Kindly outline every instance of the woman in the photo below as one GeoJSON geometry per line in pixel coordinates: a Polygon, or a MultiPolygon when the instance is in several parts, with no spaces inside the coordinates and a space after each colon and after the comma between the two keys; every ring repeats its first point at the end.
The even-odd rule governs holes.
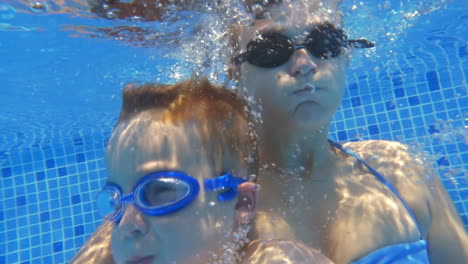
{"type": "Polygon", "coordinates": [[[339,1],[320,3],[316,1],[246,1],[252,3],[250,7],[256,18],[250,26],[241,26],[233,31],[234,51],[230,75],[258,103],[263,122],[258,129],[261,170],[259,180],[263,192],[258,203],[256,231],[260,239],[280,238],[300,241],[311,247],[319,250],[336,263],[449,263],[468,263],[468,238],[456,210],[436,174],[409,153],[406,146],[398,142],[380,141],[368,141],[347,143],[342,145],[328,140],[328,130],[333,115],[341,102],[345,87],[345,76],[349,58],[349,52],[352,46],[364,47],[372,45],[365,40],[347,40],[340,29],[342,19],[337,8],[339,1]]]}

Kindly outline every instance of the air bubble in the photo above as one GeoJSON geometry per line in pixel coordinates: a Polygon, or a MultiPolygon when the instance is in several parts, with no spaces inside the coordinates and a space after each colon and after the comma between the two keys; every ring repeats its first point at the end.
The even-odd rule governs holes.
{"type": "Polygon", "coordinates": [[[209,207],[214,207],[216,204],[216,202],[212,201],[211,200],[208,204],[209,207]]]}
{"type": "Polygon", "coordinates": [[[106,12],[106,17],[110,19],[114,19],[117,18],[117,14],[119,10],[117,9],[112,9],[106,12]]]}
{"type": "Polygon", "coordinates": [[[41,1],[34,1],[30,3],[29,6],[32,11],[37,14],[43,14],[48,13],[48,8],[47,4],[41,1]]]}
{"type": "Polygon", "coordinates": [[[141,21],[144,19],[140,16],[132,16],[131,19],[133,21],[141,21]]]}

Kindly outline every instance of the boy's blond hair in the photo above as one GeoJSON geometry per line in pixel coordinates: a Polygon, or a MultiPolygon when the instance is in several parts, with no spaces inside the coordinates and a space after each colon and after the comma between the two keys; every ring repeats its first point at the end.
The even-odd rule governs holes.
{"type": "Polygon", "coordinates": [[[173,85],[163,85],[147,84],[137,87],[129,85],[123,90],[123,102],[118,124],[148,110],[156,121],[169,124],[177,124],[194,121],[198,123],[202,137],[202,142],[209,157],[219,157],[225,154],[247,160],[246,164],[249,174],[257,175],[257,152],[253,118],[246,101],[224,87],[212,85],[207,79],[200,79],[187,81],[173,85]]]}

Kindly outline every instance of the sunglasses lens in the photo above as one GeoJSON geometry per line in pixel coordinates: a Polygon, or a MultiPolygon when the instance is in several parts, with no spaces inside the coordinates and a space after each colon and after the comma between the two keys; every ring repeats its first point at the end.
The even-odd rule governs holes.
{"type": "Polygon", "coordinates": [[[146,183],[139,192],[138,198],[138,202],[142,203],[145,207],[155,209],[164,207],[178,202],[182,200],[188,196],[190,191],[190,187],[188,183],[174,178],[161,178],[159,179],[154,179],[146,183]]]}
{"type": "Polygon", "coordinates": [[[347,41],[346,35],[342,29],[336,29],[335,25],[329,24],[323,24],[315,29],[310,33],[306,42],[307,47],[310,52],[315,56],[319,58],[324,59],[334,58],[338,56],[343,50],[346,45],[347,41]]]}
{"type": "Polygon", "coordinates": [[[258,66],[265,67],[275,67],[280,65],[286,62],[294,51],[294,46],[291,42],[287,37],[280,34],[272,33],[267,33],[262,35],[248,43],[247,48],[248,56],[247,61],[251,64],[258,66]]]}

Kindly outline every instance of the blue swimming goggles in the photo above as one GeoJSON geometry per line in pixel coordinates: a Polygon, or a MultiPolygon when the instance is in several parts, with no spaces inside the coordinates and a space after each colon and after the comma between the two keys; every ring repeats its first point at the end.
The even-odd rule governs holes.
{"type": "MultiPolygon", "coordinates": [[[[177,211],[190,203],[197,197],[200,187],[198,181],[194,178],[184,173],[175,171],[159,171],[145,176],[138,181],[130,194],[124,195],[121,187],[115,184],[107,184],[97,196],[96,203],[98,211],[105,219],[110,221],[119,222],[125,210],[125,204],[132,204],[143,213],[148,215],[155,216],[168,214],[177,211]]],[[[222,191],[218,196],[218,201],[227,201],[233,199],[237,194],[237,187],[245,181],[244,179],[232,176],[230,172],[216,178],[203,180],[204,187],[205,191],[222,191]]]]}

